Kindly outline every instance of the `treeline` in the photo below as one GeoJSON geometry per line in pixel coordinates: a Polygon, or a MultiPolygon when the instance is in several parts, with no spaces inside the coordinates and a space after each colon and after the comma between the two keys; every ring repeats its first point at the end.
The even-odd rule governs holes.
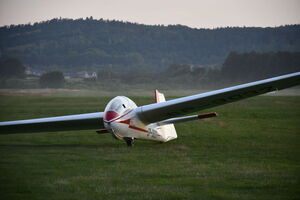
{"type": "Polygon", "coordinates": [[[8,58],[10,59],[0,60],[0,80],[15,78],[24,78],[25,76],[25,68],[21,62],[20,61],[20,60],[13,58],[8,58]]]}
{"type": "Polygon", "coordinates": [[[243,53],[231,52],[224,62],[221,72],[222,78],[233,83],[238,82],[247,82],[271,77],[300,71],[300,52],[279,52],[259,53],[255,52],[243,53]]]}
{"type": "Polygon", "coordinates": [[[60,71],[55,71],[47,72],[41,75],[40,77],[36,75],[29,75],[25,73],[25,68],[21,61],[15,58],[8,58],[10,59],[0,60],[0,88],[38,88],[36,87],[45,88],[60,88],[64,87],[65,81],[63,73],[60,71]]]}
{"type": "Polygon", "coordinates": [[[126,73],[115,71],[111,68],[102,69],[98,71],[98,81],[107,82],[111,82],[111,80],[125,84],[130,84],[134,85],[143,84],[157,84],[163,87],[166,86],[173,86],[176,88],[195,88],[206,89],[219,88],[254,81],[300,71],[300,52],[282,52],[284,51],[262,53],[251,51],[253,52],[242,53],[232,52],[228,55],[223,64],[217,67],[204,67],[200,65],[196,65],[175,63],[171,64],[164,70],[160,72],[147,73],[141,70],[129,71],[126,73]]]}
{"type": "Polygon", "coordinates": [[[187,64],[173,64],[159,76],[159,81],[171,84],[183,85],[194,88],[204,88],[206,89],[217,88],[260,80],[272,77],[300,71],[300,52],[274,52],[262,53],[251,51],[253,52],[243,53],[231,52],[226,59],[220,68],[207,68],[199,67],[187,64]]]}
{"type": "Polygon", "coordinates": [[[228,55],[223,64],[218,67],[205,67],[198,65],[172,63],[169,67],[162,71],[146,72],[140,69],[132,69],[126,72],[120,71],[115,71],[113,67],[101,68],[97,73],[97,77],[83,79],[80,82],[72,80],[65,80],[62,72],[58,71],[54,71],[43,74],[41,77],[34,77],[25,79],[24,68],[23,64],[16,59],[10,59],[0,62],[0,88],[13,88],[44,87],[56,88],[63,87],[66,82],[67,87],[74,88],[78,87],[91,89],[99,87],[106,88],[112,85],[116,88],[126,86],[133,86],[139,88],[160,88],[165,89],[171,88],[182,89],[186,88],[197,89],[214,89],[255,81],[272,77],[300,71],[300,52],[274,52],[262,53],[251,51],[253,52],[242,53],[232,52],[228,55]],[[22,83],[21,79],[26,81],[22,83]]]}
{"type": "Polygon", "coordinates": [[[179,25],[165,26],[151,26],[119,21],[95,20],[91,18],[73,20],[71,19],[54,19],[38,23],[22,25],[15,25],[0,27],[0,54],[2,58],[15,57],[19,59],[27,66],[44,70],[57,69],[64,71],[92,70],[96,71],[110,66],[114,69],[121,70],[126,73],[133,68],[151,71],[163,70],[173,63],[186,63],[196,65],[213,65],[223,63],[226,57],[231,51],[241,52],[258,51],[256,52],[277,51],[300,51],[300,25],[293,25],[271,28],[254,28],[246,27],[242,28],[234,27],[211,29],[194,29],[184,26],[179,25]]]}

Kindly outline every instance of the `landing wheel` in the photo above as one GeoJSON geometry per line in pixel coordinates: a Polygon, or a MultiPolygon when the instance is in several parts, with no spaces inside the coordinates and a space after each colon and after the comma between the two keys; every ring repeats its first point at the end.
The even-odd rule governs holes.
{"type": "Polygon", "coordinates": [[[129,137],[125,137],[124,139],[126,142],[128,147],[130,147],[134,146],[134,138],[129,137]]]}

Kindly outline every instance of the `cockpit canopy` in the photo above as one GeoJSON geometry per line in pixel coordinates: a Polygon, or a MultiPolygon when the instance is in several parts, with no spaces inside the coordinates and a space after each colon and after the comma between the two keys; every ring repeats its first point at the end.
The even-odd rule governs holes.
{"type": "Polygon", "coordinates": [[[109,121],[123,114],[127,111],[137,107],[135,103],[130,99],[124,96],[118,96],[114,98],[113,98],[107,105],[104,112],[104,120],[109,121]]]}

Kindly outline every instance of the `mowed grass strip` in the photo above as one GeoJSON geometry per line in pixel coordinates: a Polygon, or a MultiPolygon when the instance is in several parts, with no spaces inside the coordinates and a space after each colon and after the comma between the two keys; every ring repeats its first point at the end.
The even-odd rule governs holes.
{"type": "MultiPolygon", "coordinates": [[[[148,141],[137,140],[135,147],[131,148],[126,147],[125,142],[116,140],[109,135],[98,135],[92,131],[83,131],[6,135],[0,135],[0,191],[1,199],[300,199],[300,161],[300,97],[289,96],[281,97],[261,96],[199,112],[217,111],[220,117],[190,122],[176,125],[178,139],[164,144],[148,141]]],[[[101,111],[112,97],[30,97],[0,96],[0,121],[72,114],[101,111]]],[[[131,97],[139,105],[153,103],[153,97],[131,97]]]]}

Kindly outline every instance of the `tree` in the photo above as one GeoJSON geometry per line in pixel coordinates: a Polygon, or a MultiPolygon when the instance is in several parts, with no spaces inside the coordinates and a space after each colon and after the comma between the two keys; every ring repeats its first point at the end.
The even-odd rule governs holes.
{"type": "Polygon", "coordinates": [[[121,67],[123,72],[132,67],[138,67],[148,71],[160,71],[165,69],[172,63],[187,63],[195,65],[213,65],[222,63],[230,51],[243,52],[255,51],[259,52],[278,51],[300,51],[300,25],[291,25],[282,27],[268,28],[239,27],[210,29],[194,29],[179,25],[161,26],[152,26],[137,24],[126,22],[103,20],[96,20],[91,18],[74,20],[70,19],[57,18],[52,20],[36,23],[33,25],[16,25],[0,27],[0,53],[2,57],[18,56],[24,64],[33,66],[37,69],[46,69],[51,66],[56,65],[62,70],[67,71],[74,71],[91,70],[86,68],[95,65],[121,67]]]}
{"type": "Polygon", "coordinates": [[[23,78],[25,74],[25,68],[22,63],[18,59],[12,58],[5,60],[0,62],[0,78],[4,79],[15,78],[23,78]]]}
{"type": "Polygon", "coordinates": [[[253,51],[251,52],[241,53],[231,52],[226,59],[223,65],[222,71],[222,78],[227,80],[234,84],[238,83],[254,81],[272,77],[290,73],[297,72],[300,70],[300,52],[283,52],[285,51],[261,53],[253,51]]]}
{"type": "Polygon", "coordinates": [[[40,87],[45,88],[62,88],[64,85],[65,80],[64,79],[63,73],[59,71],[54,71],[46,73],[45,73],[40,77],[39,81],[40,87]]]}
{"type": "Polygon", "coordinates": [[[97,76],[100,81],[101,80],[109,80],[116,77],[116,75],[113,70],[111,66],[106,66],[108,67],[103,68],[99,70],[98,69],[97,76]]]}

